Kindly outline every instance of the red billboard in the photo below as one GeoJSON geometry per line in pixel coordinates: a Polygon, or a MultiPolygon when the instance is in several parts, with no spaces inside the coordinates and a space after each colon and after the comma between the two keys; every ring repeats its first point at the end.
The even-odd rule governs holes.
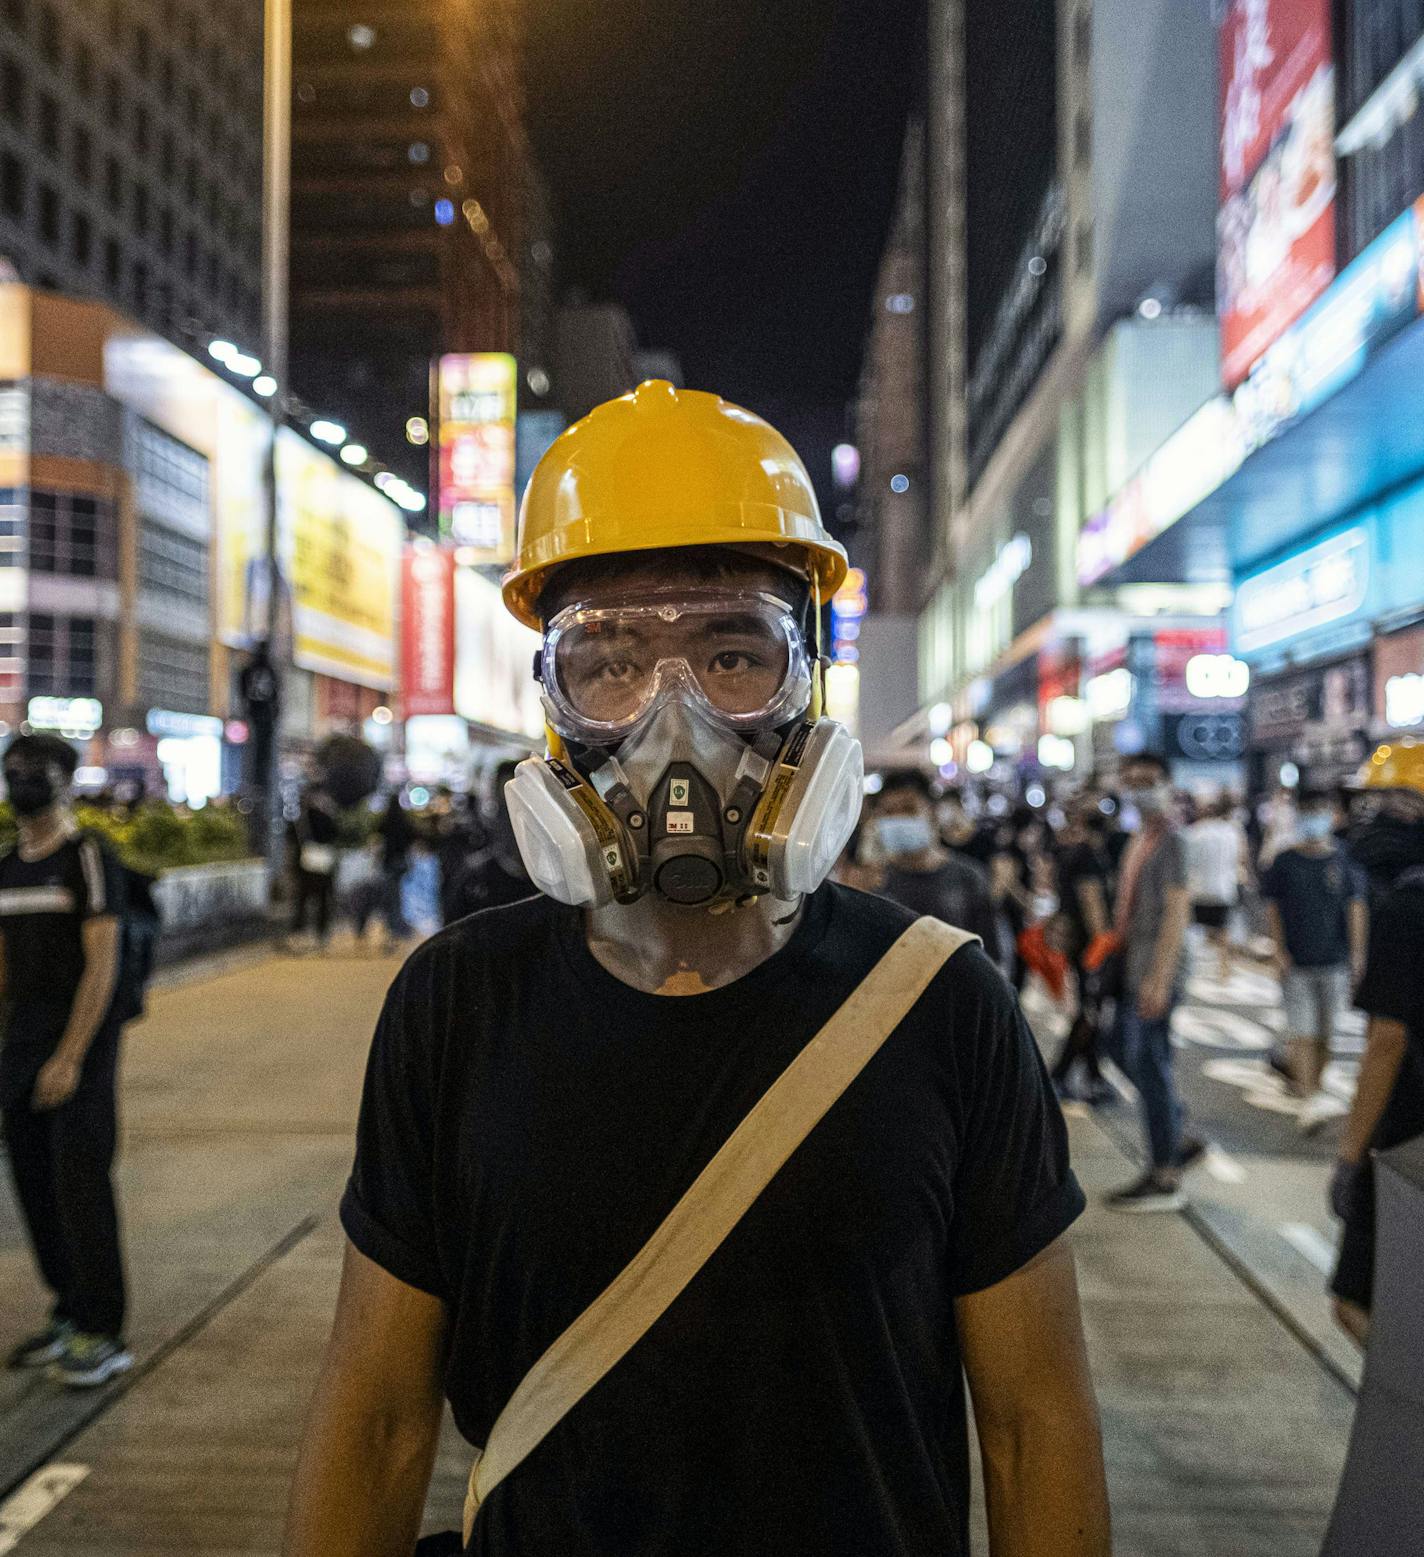
{"type": "Polygon", "coordinates": [[[443,355],[438,364],[439,500],[441,535],[478,555],[479,563],[502,566],[514,558],[516,522],[516,432],[518,379],[515,358],[501,353],[443,355]]]}
{"type": "Polygon", "coordinates": [[[1228,0],[1220,33],[1221,73],[1221,177],[1218,228],[1218,305],[1222,334],[1223,379],[1233,389],[1267,350],[1333,280],[1336,268],[1335,209],[1336,188],[1334,87],[1329,0],[1228,0]]]}
{"type": "Polygon", "coordinates": [[[406,718],[427,715],[446,715],[454,713],[455,639],[455,561],[452,551],[428,544],[407,546],[402,560],[402,654],[401,675],[403,712],[406,718]]]}

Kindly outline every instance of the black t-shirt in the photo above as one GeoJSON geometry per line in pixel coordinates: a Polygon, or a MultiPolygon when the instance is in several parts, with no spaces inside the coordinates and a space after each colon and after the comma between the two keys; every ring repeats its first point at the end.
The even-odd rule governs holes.
{"type": "Polygon", "coordinates": [[[1061,912],[1070,919],[1081,940],[1086,940],[1088,931],[1082,890],[1095,881],[1102,889],[1104,912],[1107,908],[1109,866],[1102,853],[1091,842],[1061,848],[1053,857],[1061,912]]]}
{"type": "Polygon", "coordinates": [[[1370,1144],[1382,1151],[1424,1133],[1424,871],[1411,871],[1405,881],[1382,898],[1372,918],[1366,970],[1356,996],[1356,1005],[1369,1016],[1388,1018],[1404,1025],[1408,1039],[1407,1050],[1395,1086],[1370,1144]]]}
{"type": "Polygon", "coordinates": [[[990,959],[997,962],[999,951],[999,931],[986,872],[969,860],[950,853],[941,864],[929,871],[908,871],[890,865],[886,869],[880,894],[916,914],[934,917],[979,936],[990,959]]]}
{"type": "Polygon", "coordinates": [[[1261,895],[1276,904],[1282,920],[1287,951],[1293,964],[1304,969],[1345,965],[1350,958],[1348,905],[1366,895],[1365,878],[1338,848],[1323,855],[1308,854],[1295,848],[1282,852],[1262,876],[1261,895]]]}
{"type": "MultiPolygon", "coordinates": [[[[953,1299],[1004,1280],[1060,1235],[1085,1203],[1068,1164],[1066,1133],[1036,1049],[1006,986],[979,949],[962,950],[656,1326],[486,1500],[470,1547],[480,1557],[727,1557],[804,1552],[823,1557],[951,1556],[967,1550],[967,1434],[953,1299]]],[[[673,999],[636,992],[605,971],[587,948],[580,914],[541,897],[463,921],[418,950],[392,988],[374,1040],[343,1224],[356,1247],[400,1280],[441,1297],[452,1325],[445,1388],[463,1435],[478,1445],[530,1366],[624,1268],[758,1100],[912,920],[896,905],[833,885],[814,895],[790,943],[744,979],[704,995],[673,999]]]]}
{"type": "MultiPolygon", "coordinates": [[[[45,858],[25,862],[15,848],[0,856],[0,929],[5,965],[3,1044],[0,1048],[0,1090],[7,1098],[28,1091],[34,1073],[52,1053],[65,1030],[86,964],[81,927],[87,919],[123,914],[124,886],[121,869],[107,846],[93,833],[71,837],[45,858]]],[[[85,1074],[103,1061],[103,1046],[96,1044],[86,1057],[85,1074]]]]}

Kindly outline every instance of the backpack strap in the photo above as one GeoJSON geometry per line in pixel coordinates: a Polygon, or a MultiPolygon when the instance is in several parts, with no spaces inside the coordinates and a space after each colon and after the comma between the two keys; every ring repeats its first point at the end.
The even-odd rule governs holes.
{"type": "Polygon", "coordinates": [[[480,1505],[565,1416],[620,1361],[690,1283],[780,1169],[904,1019],[954,953],[980,938],[925,917],[910,926],[755,1106],[623,1272],[546,1351],[525,1376],[498,1417],[471,1472],[463,1525],[467,1544],[480,1505]]]}

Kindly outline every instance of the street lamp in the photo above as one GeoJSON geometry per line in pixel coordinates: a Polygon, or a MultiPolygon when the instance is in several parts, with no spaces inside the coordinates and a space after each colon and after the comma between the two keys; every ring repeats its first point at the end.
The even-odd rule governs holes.
{"type": "Polygon", "coordinates": [[[279,559],[277,463],[279,432],[286,419],[288,395],[288,334],[291,166],[292,0],[264,0],[264,124],[262,354],[251,376],[262,374],[262,393],[269,389],[271,432],[265,469],[267,602],[267,618],[244,682],[263,685],[263,718],[271,721],[271,738],[254,743],[251,769],[254,786],[253,838],[265,858],[277,857],[280,703],[285,669],[277,652],[278,623],[282,604],[279,559]]]}

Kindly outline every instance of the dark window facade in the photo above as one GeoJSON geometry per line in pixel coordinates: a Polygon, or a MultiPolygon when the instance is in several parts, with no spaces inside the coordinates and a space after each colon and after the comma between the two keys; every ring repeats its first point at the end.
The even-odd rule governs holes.
{"type": "Polygon", "coordinates": [[[75,577],[112,579],[116,574],[115,520],[112,505],[93,497],[37,491],[30,493],[29,516],[29,565],[33,572],[75,577]]]}
{"type": "Polygon", "coordinates": [[[94,618],[31,613],[28,619],[28,696],[97,696],[98,624],[94,618]]]}

